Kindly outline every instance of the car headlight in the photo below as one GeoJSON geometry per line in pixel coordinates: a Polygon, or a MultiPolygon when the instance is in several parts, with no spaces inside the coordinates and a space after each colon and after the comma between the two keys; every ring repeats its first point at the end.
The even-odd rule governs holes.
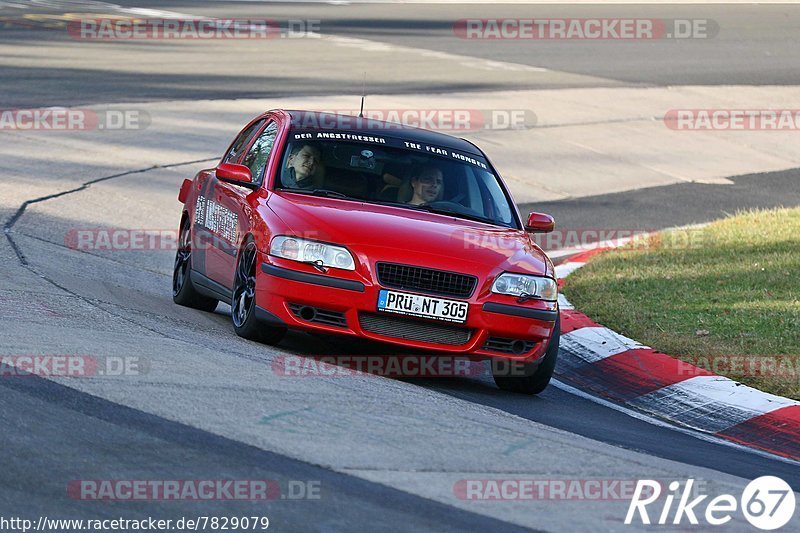
{"type": "Polygon", "coordinates": [[[520,297],[527,296],[537,299],[549,301],[556,301],[558,297],[558,288],[557,283],[553,278],[509,273],[503,273],[494,282],[492,288],[492,292],[499,294],[503,294],[520,297]]]}
{"type": "Polygon", "coordinates": [[[351,254],[346,248],[291,236],[276,236],[272,241],[270,248],[270,255],[306,263],[311,263],[321,266],[349,270],[355,270],[355,263],[351,254]]]}

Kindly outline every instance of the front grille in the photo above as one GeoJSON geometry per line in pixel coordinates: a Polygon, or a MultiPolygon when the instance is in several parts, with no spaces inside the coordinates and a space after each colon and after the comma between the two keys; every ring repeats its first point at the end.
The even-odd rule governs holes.
{"type": "Polygon", "coordinates": [[[394,316],[387,316],[380,314],[361,312],[359,316],[359,323],[364,330],[386,336],[396,338],[448,345],[462,345],[468,342],[472,335],[472,330],[465,328],[448,325],[422,321],[394,316]]]}
{"type": "Polygon", "coordinates": [[[470,298],[477,284],[478,279],[474,276],[413,266],[379,262],[377,264],[378,280],[383,286],[437,295],[459,298],[470,298]]]}
{"type": "Polygon", "coordinates": [[[298,318],[304,321],[318,323],[331,326],[340,327],[347,327],[347,321],[344,313],[340,312],[327,310],[295,303],[289,303],[288,306],[291,312],[298,318]]]}
{"type": "Polygon", "coordinates": [[[521,355],[530,352],[534,347],[536,343],[533,341],[527,341],[515,339],[496,337],[489,337],[482,349],[510,354],[521,355]]]}

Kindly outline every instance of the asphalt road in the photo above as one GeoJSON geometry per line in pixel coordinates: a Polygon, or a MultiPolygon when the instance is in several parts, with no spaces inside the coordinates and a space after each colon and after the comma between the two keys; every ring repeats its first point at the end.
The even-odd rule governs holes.
{"type": "Polygon", "coordinates": [[[37,377],[2,379],[3,408],[0,417],[4,430],[2,440],[4,460],[2,479],[3,492],[2,517],[48,516],[52,518],[145,519],[149,516],[176,521],[183,517],[216,516],[267,516],[275,529],[283,531],[316,531],[349,530],[356,524],[378,524],[386,531],[428,530],[433,531],[483,531],[500,528],[511,531],[524,529],[360,479],[296,460],[101,399],[37,377]],[[127,479],[243,479],[270,480],[280,484],[282,496],[289,496],[289,483],[308,480],[311,488],[318,487],[318,498],[264,502],[192,501],[137,502],[125,501],[103,502],[66,498],[65,488],[68,481],[86,479],[107,479],[111,471],[125,472],[127,479]]]}
{"type": "MultiPolygon", "coordinates": [[[[78,253],[64,246],[64,228],[103,226],[141,227],[145,222],[172,225],[177,186],[198,164],[120,176],[65,196],[33,204],[16,219],[12,208],[2,214],[26,266],[6,241],[0,245],[0,312],[2,353],[82,353],[142,357],[153,368],[146,376],[52,381],[34,377],[0,378],[1,516],[80,518],[266,514],[278,531],[363,529],[377,525],[388,530],[511,530],[515,524],[534,529],[621,529],[626,502],[463,502],[453,498],[453,481],[471,477],[634,478],[704,479],[715,493],[742,486],[740,481],[774,473],[800,488],[800,466],[638,420],[553,386],[534,399],[499,392],[486,374],[469,379],[400,381],[380,378],[308,381],[283,379],[268,370],[277,356],[372,353],[380,347],[292,334],[275,350],[235,338],[225,305],[212,315],[174,307],[168,294],[172,252],[78,253]],[[320,500],[253,502],[89,502],[71,499],[64,488],[75,479],[244,479],[319,481],[323,489],[320,500]]],[[[331,73],[330,59],[318,45],[304,42],[286,49],[310,52],[269,58],[272,68],[254,67],[258,52],[224,42],[191,54],[179,45],[144,43],[107,48],[71,41],[58,26],[47,30],[39,17],[32,28],[7,27],[0,31],[1,106],[14,107],[299,94],[358,93],[360,83],[351,72],[368,65],[373,90],[407,92],[553,87],[694,84],[798,84],[799,11],[795,6],[677,7],[607,7],[282,5],[220,2],[135,3],[140,6],[208,16],[320,19],[325,33],[513,64],[545,67],[550,71],[536,81],[516,72],[489,77],[458,65],[439,79],[412,66],[370,65],[355,46],[334,82],[321,75],[331,73]],[[706,17],[719,23],[720,35],[704,42],[583,43],[474,43],[452,37],[452,21],[463,17],[536,16],[706,17]]],[[[680,185],[521,207],[554,213],[563,227],[649,229],[705,221],[747,206],[800,205],[796,171],[732,178],[733,186],[680,185]]],[[[82,185],[86,180],[137,168],[129,162],[78,161],[42,188],[19,194],[4,182],[3,197],[31,200],[82,185]]],[[[116,9],[82,2],[33,10],[54,16],[68,12],[117,13],[116,9]]],[[[16,20],[31,12],[5,6],[3,14],[16,20]]],[[[47,161],[47,149],[26,156],[47,161]]]]}
{"type": "Polygon", "coordinates": [[[116,2],[123,7],[142,7],[208,17],[272,19],[285,28],[290,20],[317,21],[322,34],[411,46],[428,50],[548,69],[545,76],[518,76],[506,79],[496,73],[462,67],[444,79],[437,79],[434,72],[415,73],[383,62],[353,61],[346,55],[336,55],[338,69],[330,69],[330,57],[321,49],[302,50],[301,43],[292,43],[294,52],[286,59],[277,39],[261,43],[220,42],[197,58],[194,53],[171,54],[181,48],[175,43],[89,43],[71,38],[58,12],[127,16],[131,14],[102,2],[65,2],[46,2],[23,9],[4,7],[2,12],[7,21],[0,30],[0,43],[5,59],[0,64],[4,83],[0,106],[70,105],[194,98],[236,98],[298,94],[360,94],[362,73],[367,73],[368,89],[381,94],[573,87],[695,85],[796,85],[800,80],[800,59],[795,52],[800,46],[800,7],[791,5],[653,6],[620,5],[598,6],[466,5],[435,4],[375,5],[314,3],[202,2],[116,2]],[[454,35],[453,24],[460,18],[608,18],[699,19],[719,28],[718,34],[706,39],[622,41],[547,41],[462,39],[454,35]],[[103,63],[113,53],[113,66],[103,63]]]}
{"type": "Polygon", "coordinates": [[[719,185],[692,183],[684,183],[560,201],[523,204],[519,206],[521,213],[536,211],[551,214],[556,220],[558,230],[619,230],[642,233],[673,227],[706,223],[735,213],[741,210],[799,206],[800,200],[800,168],[786,171],[729,177],[732,184],[719,185]]]}

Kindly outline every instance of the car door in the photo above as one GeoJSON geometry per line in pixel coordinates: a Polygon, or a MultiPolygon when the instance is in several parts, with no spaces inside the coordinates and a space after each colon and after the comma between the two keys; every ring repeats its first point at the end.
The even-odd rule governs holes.
{"type": "MultiPolygon", "coordinates": [[[[229,233],[225,220],[230,218],[229,214],[220,209],[218,189],[221,183],[212,172],[202,187],[198,200],[195,215],[195,234],[200,244],[193,268],[218,283],[222,284],[227,289],[231,289],[230,285],[223,282],[226,278],[225,271],[228,261],[224,259],[226,252],[232,246],[220,234],[220,227],[229,233]]],[[[255,121],[240,132],[222,159],[221,163],[239,163],[244,156],[252,140],[265,124],[265,118],[255,121]]]]}
{"type": "MultiPolygon", "coordinates": [[[[248,200],[248,196],[254,193],[253,189],[232,183],[217,181],[215,200],[220,211],[219,218],[221,222],[217,250],[219,266],[218,281],[229,288],[233,287],[236,256],[244,237],[250,229],[250,223],[253,208],[248,200]]],[[[265,171],[278,134],[278,123],[268,119],[238,163],[246,166],[250,169],[254,184],[259,186],[263,183],[265,171]]]]}

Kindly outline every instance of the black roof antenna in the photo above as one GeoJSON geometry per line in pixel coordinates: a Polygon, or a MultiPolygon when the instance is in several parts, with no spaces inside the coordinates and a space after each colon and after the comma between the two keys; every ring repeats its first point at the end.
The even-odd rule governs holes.
{"type": "Polygon", "coordinates": [[[359,118],[363,118],[363,114],[365,98],[365,88],[366,76],[366,72],[364,72],[364,78],[362,86],[362,92],[361,107],[359,115],[359,118]]]}

